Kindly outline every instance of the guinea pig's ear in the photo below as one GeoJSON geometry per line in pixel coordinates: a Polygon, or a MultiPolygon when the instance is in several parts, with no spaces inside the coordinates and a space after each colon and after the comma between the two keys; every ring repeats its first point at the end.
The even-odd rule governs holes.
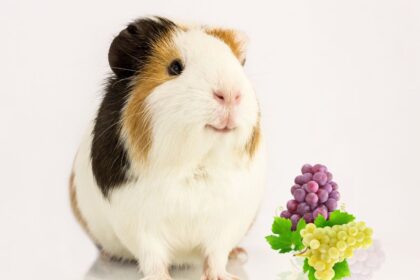
{"type": "Polygon", "coordinates": [[[147,59],[147,57],[151,55],[151,50],[156,41],[165,36],[177,26],[171,21],[167,19],[159,17],[155,17],[153,18],[144,18],[137,20],[130,24],[116,36],[111,44],[108,55],[109,64],[114,73],[120,78],[124,78],[132,76],[142,67],[147,59]]]}
{"type": "Polygon", "coordinates": [[[246,55],[247,47],[249,40],[247,35],[241,31],[232,29],[218,28],[205,28],[206,32],[207,33],[221,40],[229,46],[242,65],[244,65],[246,60],[246,55]]]}
{"type": "Polygon", "coordinates": [[[137,49],[140,44],[139,40],[141,40],[138,27],[135,23],[129,25],[116,36],[111,44],[108,55],[109,64],[113,72],[119,77],[128,77],[133,75],[137,70],[138,58],[136,57],[137,49]]]}

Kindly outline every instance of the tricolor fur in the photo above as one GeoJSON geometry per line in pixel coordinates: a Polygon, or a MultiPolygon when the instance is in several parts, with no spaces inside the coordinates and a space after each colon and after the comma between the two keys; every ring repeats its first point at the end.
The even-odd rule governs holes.
{"type": "Polygon", "coordinates": [[[115,257],[137,260],[146,279],[170,279],[167,268],[170,264],[188,261],[197,256],[206,260],[203,279],[235,279],[225,271],[227,256],[245,234],[255,217],[262,195],[264,184],[264,150],[261,138],[259,108],[253,89],[243,70],[246,43],[242,34],[234,30],[199,26],[180,26],[165,18],[148,18],[134,21],[113,40],[109,53],[109,62],[114,74],[109,78],[105,94],[94,123],[83,141],[76,158],[71,183],[72,205],[78,219],[91,237],[104,252],[115,257]]]}

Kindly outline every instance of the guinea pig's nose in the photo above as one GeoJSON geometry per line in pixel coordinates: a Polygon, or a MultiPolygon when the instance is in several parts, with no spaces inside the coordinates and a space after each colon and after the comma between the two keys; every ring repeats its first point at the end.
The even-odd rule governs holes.
{"type": "Polygon", "coordinates": [[[241,93],[237,91],[233,92],[220,91],[216,91],[212,93],[214,97],[217,101],[219,103],[222,105],[228,105],[226,106],[233,105],[237,105],[240,103],[241,97],[241,93]]]}

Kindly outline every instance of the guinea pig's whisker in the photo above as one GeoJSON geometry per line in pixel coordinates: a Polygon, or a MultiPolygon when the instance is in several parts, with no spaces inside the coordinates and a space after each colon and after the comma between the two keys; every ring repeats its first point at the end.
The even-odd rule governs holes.
{"type": "MultiPolygon", "coordinates": [[[[106,132],[110,130],[112,128],[121,123],[121,120],[119,120],[109,126],[99,135],[98,136],[95,140],[98,141],[101,137],[105,136],[106,132]]],[[[136,116],[140,116],[141,112],[137,112],[129,115],[126,116],[129,117],[136,116]]],[[[143,123],[143,128],[145,134],[147,129],[148,131],[148,129],[143,123]]],[[[114,111],[117,112],[119,111],[114,111]]]]}
{"type": "Polygon", "coordinates": [[[138,62],[141,62],[138,58],[134,56],[129,53],[128,53],[123,50],[121,51],[125,52],[123,53],[129,56],[138,62]]]}
{"type": "Polygon", "coordinates": [[[154,81],[160,83],[166,82],[164,81],[166,80],[156,78],[152,76],[141,76],[140,74],[140,78],[143,80],[154,81]]]}
{"type": "Polygon", "coordinates": [[[135,72],[138,70],[130,69],[121,67],[117,67],[113,66],[115,67],[111,67],[112,69],[123,70],[128,71],[135,72]]]}
{"type": "Polygon", "coordinates": [[[120,123],[120,120],[116,121],[116,122],[112,124],[108,127],[99,135],[94,140],[98,141],[101,137],[105,135],[105,133],[115,126],[120,123]]]}
{"type": "MultiPolygon", "coordinates": [[[[112,87],[116,86],[118,83],[128,80],[131,80],[132,78],[133,77],[128,77],[126,78],[120,79],[114,82],[111,86],[112,87]]],[[[123,92],[124,94],[130,91],[131,90],[130,87],[127,91],[123,92]]]]}

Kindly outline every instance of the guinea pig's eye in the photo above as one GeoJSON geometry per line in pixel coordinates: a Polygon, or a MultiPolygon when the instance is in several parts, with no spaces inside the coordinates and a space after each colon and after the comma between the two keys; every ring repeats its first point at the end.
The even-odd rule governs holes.
{"type": "Polygon", "coordinates": [[[181,74],[184,68],[180,60],[178,59],[176,59],[172,61],[168,67],[168,71],[169,75],[176,76],[181,74]]]}

